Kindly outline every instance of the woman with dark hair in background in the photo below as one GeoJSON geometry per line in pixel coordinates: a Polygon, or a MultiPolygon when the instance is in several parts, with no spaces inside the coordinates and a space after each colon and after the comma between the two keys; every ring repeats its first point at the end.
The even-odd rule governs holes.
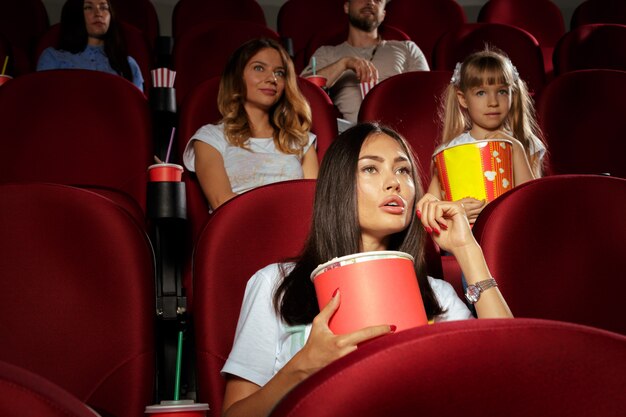
{"type": "Polygon", "coordinates": [[[116,19],[109,0],[69,0],[63,5],[60,27],[60,35],[58,49],[50,47],[45,49],[39,58],[36,70],[69,69],[84,69],[95,70],[119,75],[130,81],[143,91],[143,78],[138,64],[132,57],[128,56],[120,26],[116,19]]]}
{"type": "Polygon", "coordinates": [[[293,262],[269,265],[256,273],[247,285],[233,347],[222,371],[227,380],[223,408],[225,416],[265,416],[290,389],[324,366],[356,349],[359,343],[395,331],[394,323],[382,323],[346,334],[335,335],[327,324],[340,305],[341,288],[337,289],[329,303],[320,311],[310,275],[317,266],[334,258],[361,252],[388,250],[402,251],[412,255],[426,313],[430,320],[439,321],[471,319],[472,315],[450,284],[425,275],[423,250],[426,232],[431,233],[435,242],[443,249],[455,255],[472,289],[466,295],[476,308],[479,318],[508,318],[512,315],[486,265],[481,249],[473,237],[465,211],[460,203],[438,200],[430,194],[423,195],[415,160],[406,141],[394,131],[370,122],[348,129],[331,144],[322,162],[317,183],[311,229],[302,254],[293,262]]]}

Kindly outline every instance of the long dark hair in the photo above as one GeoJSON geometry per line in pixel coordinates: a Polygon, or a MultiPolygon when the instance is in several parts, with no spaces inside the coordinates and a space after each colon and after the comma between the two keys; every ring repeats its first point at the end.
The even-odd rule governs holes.
{"type": "MultiPolygon", "coordinates": [[[[67,0],[62,9],[60,29],[59,49],[67,51],[75,54],[84,51],[87,46],[88,38],[83,10],[84,0],[67,0]]],[[[104,51],[112,68],[121,76],[132,82],[133,76],[128,60],[128,54],[124,38],[119,24],[116,19],[110,0],[107,0],[110,13],[110,22],[108,30],[104,37],[104,51]]]]}
{"type": "Polygon", "coordinates": [[[413,214],[409,226],[402,231],[390,236],[388,250],[397,250],[411,254],[415,259],[414,265],[427,315],[431,318],[443,312],[427,280],[424,257],[425,239],[425,232],[415,214],[415,204],[424,195],[418,173],[419,168],[410,147],[402,136],[393,130],[375,123],[363,123],[350,128],[335,139],[324,156],[318,176],[311,229],[303,251],[295,261],[295,268],[288,274],[283,273],[284,278],[274,294],[274,304],[277,311],[286,323],[293,325],[310,323],[319,312],[315,291],[309,275],[318,265],[337,257],[353,254],[361,251],[361,234],[358,218],[356,179],[359,154],[364,141],[373,134],[386,134],[400,143],[410,160],[413,169],[412,174],[416,189],[414,205],[410,209],[413,214]]]}

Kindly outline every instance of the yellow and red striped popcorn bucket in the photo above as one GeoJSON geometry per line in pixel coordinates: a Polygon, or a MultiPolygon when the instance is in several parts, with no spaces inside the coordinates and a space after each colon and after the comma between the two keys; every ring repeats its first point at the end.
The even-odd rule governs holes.
{"type": "Polygon", "coordinates": [[[514,186],[512,159],[512,144],[509,140],[497,139],[489,139],[449,147],[439,152],[433,157],[437,169],[443,200],[455,201],[467,197],[471,197],[490,202],[514,186]]]}

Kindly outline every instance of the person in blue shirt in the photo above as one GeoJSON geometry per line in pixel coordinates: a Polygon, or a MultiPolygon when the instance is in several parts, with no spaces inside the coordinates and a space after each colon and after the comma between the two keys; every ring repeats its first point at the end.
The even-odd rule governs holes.
{"type": "Polygon", "coordinates": [[[68,0],[64,5],[62,10],[58,48],[49,47],[44,50],[38,60],[37,71],[57,69],[82,69],[95,70],[119,75],[130,81],[142,91],[144,81],[139,67],[136,61],[128,55],[120,26],[117,22],[109,0],[68,0]]]}

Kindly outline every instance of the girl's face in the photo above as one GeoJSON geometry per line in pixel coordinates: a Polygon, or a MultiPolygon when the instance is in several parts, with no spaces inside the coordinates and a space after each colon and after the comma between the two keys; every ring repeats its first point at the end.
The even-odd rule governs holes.
{"type": "Polygon", "coordinates": [[[246,88],[246,108],[252,107],[256,107],[267,111],[280,100],[284,91],[285,85],[286,68],[278,51],[272,48],[264,48],[251,57],[244,69],[243,78],[246,88]]]}
{"type": "Polygon", "coordinates": [[[470,132],[475,139],[484,139],[487,134],[501,130],[512,106],[512,91],[510,86],[504,84],[484,85],[471,88],[464,92],[457,91],[457,96],[460,106],[467,110],[472,122],[472,128],[470,132]]]}
{"type": "Polygon", "coordinates": [[[386,249],[389,236],[405,229],[409,224],[413,215],[412,210],[415,197],[415,185],[413,179],[413,167],[408,156],[400,143],[393,138],[383,133],[377,133],[367,138],[361,148],[359,156],[357,174],[357,190],[358,220],[361,228],[362,244],[362,250],[366,251],[386,249]]]}
{"type": "Polygon", "coordinates": [[[84,0],[83,9],[86,30],[88,35],[89,44],[91,45],[102,44],[104,35],[108,32],[111,17],[109,4],[107,0],[84,0]]]}

